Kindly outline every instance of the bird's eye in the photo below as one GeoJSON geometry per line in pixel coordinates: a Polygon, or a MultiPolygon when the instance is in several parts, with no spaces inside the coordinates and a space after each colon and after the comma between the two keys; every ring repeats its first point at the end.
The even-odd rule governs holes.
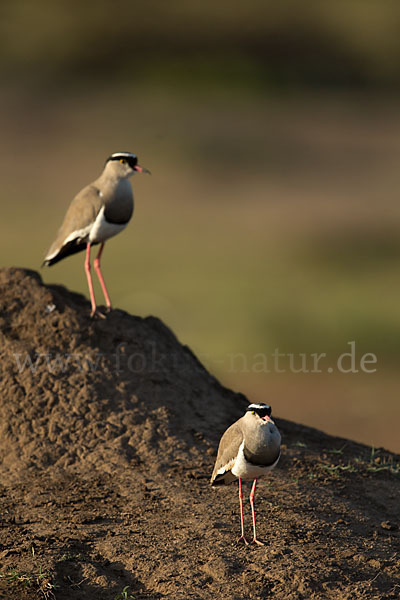
{"type": "Polygon", "coordinates": [[[121,158],[120,161],[123,165],[124,164],[127,162],[125,158],[121,158]]]}
{"type": "Polygon", "coordinates": [[[255,411],[251,411],[251,412],[254,416],[256,413],[255,411]]]}

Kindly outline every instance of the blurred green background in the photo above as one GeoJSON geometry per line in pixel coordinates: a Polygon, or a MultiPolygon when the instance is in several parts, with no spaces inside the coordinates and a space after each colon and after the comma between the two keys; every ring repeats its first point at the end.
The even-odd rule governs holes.
{"type": "MultiPolygon", "coordinates": [[[[139,315],[153,314],[163,319],[223,383],[247,394],[252,401],[270,401],[276,414],[376,446],[400,451],[399,421],[400,295],[400,167],[400,4],[396,1],[281,2],[137,1],[3,1],[0,9],[1,129],[0,146],[1,198],[0,247],[3,264],[38,269],[74,194],[100,174],[106,157],[114,151],[136,151],[141,164],[152,171],[152,177],[137,176],[132,180],[136,201],[135,216],[126,231],[106,244],[102,267],[114,305],[139,315]],[[356,363],[352,372],[342,373],[337,367],[338,356],[349,351],[353,340],[356,363]],[[377,362],[363,372],[359,362],[365,353],[375,354],[377,362]],[[317,373],[294,370],[313,371],[312,353],[326,354],[317,373]],[[284,354],[275,365],[274,354],[284,354]]],[[[87,295],[82,253],[41,271],[45,281],[64,284],[87,295]]],[[[349,371],[350,356],[342,364],[349,371]]]]}

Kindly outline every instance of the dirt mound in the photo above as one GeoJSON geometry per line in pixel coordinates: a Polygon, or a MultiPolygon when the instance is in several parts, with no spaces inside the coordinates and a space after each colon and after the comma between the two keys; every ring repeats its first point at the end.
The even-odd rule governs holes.
{"type": "MultiPolygon", "coordinates": [[[[0,402],[0,597],[16,600],[51,598],[59,600],[198,599],[244,600],[248,598],[357,600],[398,598],[400,590],[399,499],[400,485],[400,457],[277,419],[283,438],[283,458],[271,477],[257,486],[256,505],[259,537],[267,541],[264,547],[239,547],[235,541],[239,528],[237,492],[234,485],[216,491],[208,486],[219,437],[225,428],[243,412],[247,399],[222,387],[156,317],[141,319],[115,309],[106,319],[91,320],[89,302],[59,286],[43,286],[39,274],[21,269],[0,270],[0,357],[1,361],[0,402]]],[[[250,516],[246,508],[246,528],[250,528],[250,516]]]]}
{"type": "Polygon", "coordinates": [[[114,473],[116,469],[143,462],[149,472],[163,471],[168,463],[177,459],[190,459],[192,449],[204,438],[205,452],[211,443],[216,441],[218,433],[242,411],[246,398],[227,391],[203,368],[188,348],[179,344],[172,332],[154,317],[142,319],[115,309],[106,319],[89,319],[88,303],[83,297],[56,286],[45,287],[37,273],[16,269],[5,269],[0,272],[0,312],[1,366],[0,447],[1,469],[9,469],[13,478],[16,472],[28,468],[77,468],[81,471],[96,469],[114,473]]]}

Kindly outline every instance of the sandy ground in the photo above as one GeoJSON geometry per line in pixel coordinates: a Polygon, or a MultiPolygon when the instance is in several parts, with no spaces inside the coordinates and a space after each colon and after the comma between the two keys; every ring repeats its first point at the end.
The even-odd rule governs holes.
{"type": "MultiPolygon", "coordinates": [[[[44,286],[36,273],[19,269],[0,270],[0,334],[1,340],[0,429],[0,597],[15,600],[54,598],[58,600],[220,599],[239,600],[248,598],[361,600],[398,598],[400,593],[399,494],[400,457],[382,449],[378,450],[276,418],[283,440],[283,457],[277,468],[257,487],[256,504],[259,536],[265,543],[264,547],[238,545],[239,511],[236,484],[214,490],[208,485],[220,435],[228,425],[242,414],[248,399],[221,386],[163,323],[154,317],[139,318],[115,309],[106,319],[90,320],[87,300],[58,286],[44,286]]],[[[250,511],[246,504],[246,529],[251,532],[250,511]]]]}

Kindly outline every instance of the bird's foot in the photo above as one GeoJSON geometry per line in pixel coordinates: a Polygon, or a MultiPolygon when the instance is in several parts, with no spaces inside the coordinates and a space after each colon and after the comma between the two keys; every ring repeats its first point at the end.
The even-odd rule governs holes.
{"type": "Polygon", "coordinates": [[[90,316],[92,319],[97,318],[105,319],[107,318],[105,314],[101,312],[97,309],[93,310],[92,309],[90,316]]]}
{"type": "Polygon", "coordinates": [[[243,542],[246,546],[247,545],[249,544],[244,535],[242,535],[237,539],[237,543],[243,542]]]}
{"type": "Polygon", "coordinates": [[[255,544],[262,546],[266,545],[265,544],[257,539],[258,538],[253,538],[252,542],[250,543],[255,544]]]}

